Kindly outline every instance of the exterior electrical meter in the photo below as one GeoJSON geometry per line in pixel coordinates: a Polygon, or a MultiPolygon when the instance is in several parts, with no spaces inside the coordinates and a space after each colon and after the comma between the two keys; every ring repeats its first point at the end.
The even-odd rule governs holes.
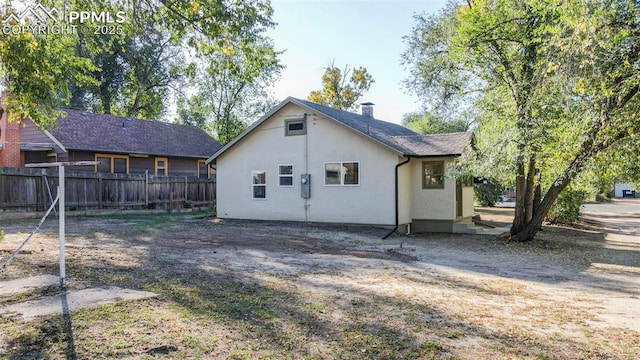
{"type": "Polygon", "coordinates": [[[305,199],[311,198],[310,181],[311,177],[310,174],[301,174],[301,197],[305,199]]]}

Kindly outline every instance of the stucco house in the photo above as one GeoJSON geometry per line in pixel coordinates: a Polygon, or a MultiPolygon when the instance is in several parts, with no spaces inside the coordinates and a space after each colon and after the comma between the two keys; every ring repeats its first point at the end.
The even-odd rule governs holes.
{"type": "Polygon", "coordinates": [[[470,181],[463,181],[447,176],[447,168],[473,144],[472,133],[456,133],[436,135],[420,135],[402,126],[374,119],[372,104],[363,105],[363,115],[339,110],[290,97],[276,106],[237,137],[206,160],[208,164],[215,164],[217,171],[217,215],[222,218],[232,218],[388,225],[404,232],[451,232],[455,230],[454,223],[468,219],[473,215],[473,189],[470,181]]]}
{"type": "Polygon", "coordinates": [[[8,113],[2,109],[0,119],[0,167],[22,167],[26,164],[61,161],[100,161],[95,167],[68,167],[73,170],[112,173],[164,175],[208,178],[212,177],[212,169],[204,164],[207,157],[221,148],[221,144],[197,127],[109,115],[89,113],[72,109],[60,109],[67,115],[57,119],[57,127],[41,129],[28,118],[21,123],[7,121],[8,113]]]}

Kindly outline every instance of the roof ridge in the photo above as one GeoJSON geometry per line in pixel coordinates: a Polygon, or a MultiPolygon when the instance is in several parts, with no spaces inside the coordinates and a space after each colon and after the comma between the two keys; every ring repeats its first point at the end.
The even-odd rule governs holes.
{"type": "Polygon", "coordinates": [[[335,108],[325,105],[316,103],[309,100],[296,98],[291,96],[287,98],[311,104],[314,106],[322,107],[327,109],[330,111],[337,111],[345,113],[354,116],[358,116],[364,118],[368,120],[372,120],[389,124],[406,128],[407,129],[412,131],[414,130],[409,129],[403,125],[385,120],[373,117],[369,117],[361,114],[357,112],[353,112],[346,110],[335,108]]]}
{"type": "Polygon", "coordinates": [[[430,134],[420,134],[418,133],[414,135],[390,135],[393,137],[417,137],[415,136],[423,137],[436,136],[451,135],[466,134],[470,134],[473,132],[471,131],[461,131],[459,132],[442,133],[430,134]]]}
{"type": "MultiPolygon", "coordinates": [[[[80,109],[68,108],[64,108],[62,107],[58,110],[70,110],[82,113],[86,113],[88,115],[98,116],[115,119],[133,121],[138,121],[150,123],[155,123],[174,126],[182,126],[201,129],[195,125],[187,124],[176,123],[168,121],[164,121],[159,119],[146,119],[135,117],[125,116],[121,115],[107,114],[92,112],[80,109]]],[[[66,117],[62,117],[58,119],[63,119],[66,117]]]]}

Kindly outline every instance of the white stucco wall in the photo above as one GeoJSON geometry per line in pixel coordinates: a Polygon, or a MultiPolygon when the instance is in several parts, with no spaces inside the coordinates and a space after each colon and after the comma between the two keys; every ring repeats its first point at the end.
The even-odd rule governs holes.
{"type": "Polygon", "coordinates": [[[628,183],[616,183],[614,186],[614,197],[619,198],[623,197],[623,190],[632,190],[630,191],[636,190],[636,188],[634,184],[628,183]]]}
{"type": "MultiPolygon", "coordinates": [[[[411,161],[412,175],[412,187],[413,191],[412,202],[412,219],[418,219],[441,220],[454,220],[456,217],[456,204],[455,200],[456,192],[456,180],[448,177],[445,180],[445,185],[443,189],[422,189],[422,162],[432,160],[430,159],[415,159],[411,161]]],[[[445,165],[452,162],[454,158],[438,158],[437,161],[441,160],[445,161],[445,165]]]]}
{"type": "Polygon", "coordinates": [[[313,114],[307,115],[307,135],[284,136],[284,120],[302,116],[306,110],[293,104],[288,104],[217,159],[217,208],[219,217],[272,220],[284,220],[394,225],[395,221],[394,172],[398,159],[397,154],[332,120],[313,114]],[[324,186],[324,163],[339,161],[359,161],[360,184],[356,186],[324,186]],[[252,170],[265,170],[267,179],[265,200],[252,199],[252,170]],[[278,187],[278,168],[279,164],[294,164],[294,187],[278,187]],[[305,201],[300,194],[300,175],[306,172],[311,174],[311,198],[305,201]],[[307,148],[308,156],[304,156],[307,148]]]}
{"type": "Polygon", "coordinates": [[[463,217],[470,217],[474,215],[474,190],[473,186],[468,187],[464,186],[462,190],[463,194],[463,217]]]}

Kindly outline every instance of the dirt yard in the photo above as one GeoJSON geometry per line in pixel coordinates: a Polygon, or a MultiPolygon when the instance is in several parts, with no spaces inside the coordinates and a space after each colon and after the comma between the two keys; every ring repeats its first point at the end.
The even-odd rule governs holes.
{"type": "MultiPolygon", "coordinates": [[[[395,236],[381,241],[388,230],[371,227],[219,220],[203,214],[175,215],[137,215],[109,217],[79,217],[67,219],[67,269],[69,290],[113,286],[155,292],[156,298],[124,302],[28,322],[12,318],[0,318],[0,358],[15,359],[103,358],[138,359],[168,358],[249,359],[640,359],[640,213],[586,216],[578,228],[546,227],[535,242],[521,244],[490,236],[452,235],[395,236]]],[[[57,274],[57,221],[50,220],[3,275],[1,281],[42,274],[57,274]]],[[[0,257],[6,257],[26,236],[38,220],[22,220],[0,223],[7,236],[0,243],[0,257]]],[[[57,286],[0,299],[0,306],[60,293],[57,286]]],[[[482,219],[498,223],[509,221],[513,209],[481,209],[482,219]]]]}

